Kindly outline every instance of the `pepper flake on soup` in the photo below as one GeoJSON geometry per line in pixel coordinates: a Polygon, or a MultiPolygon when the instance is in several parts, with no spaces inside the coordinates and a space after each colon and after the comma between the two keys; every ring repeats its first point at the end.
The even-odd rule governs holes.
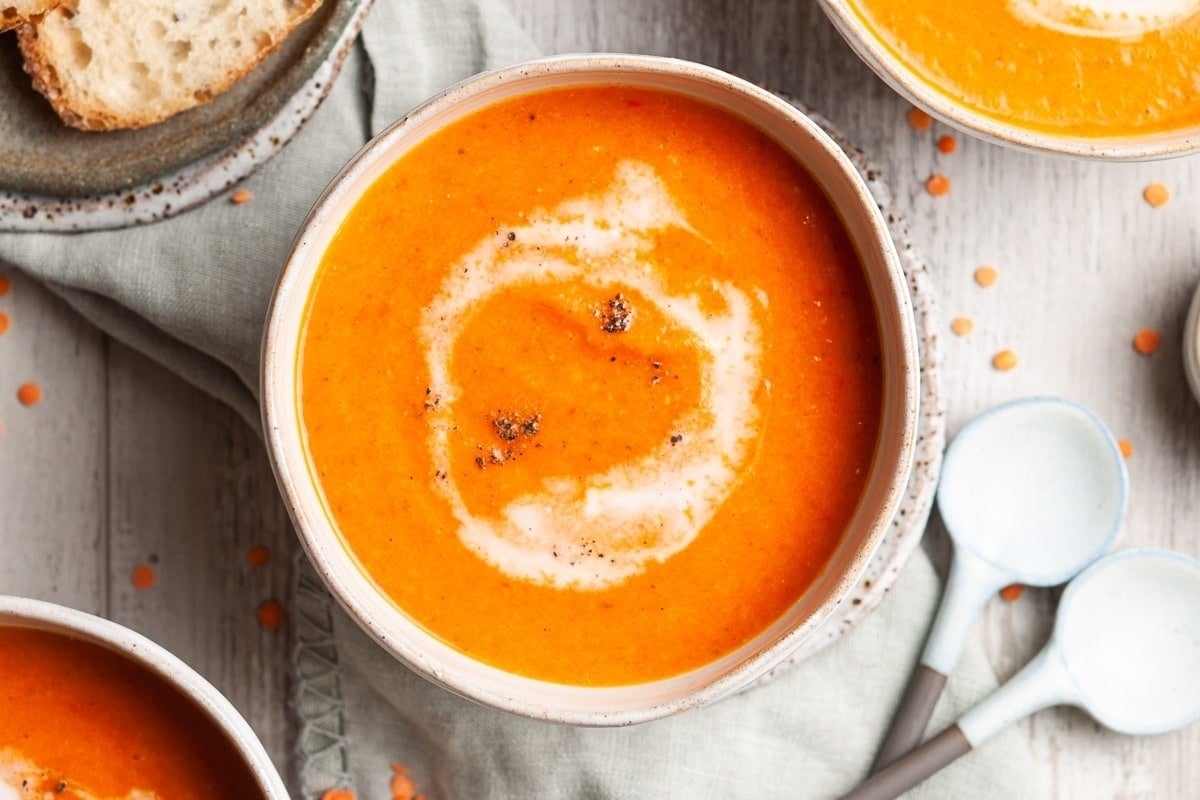
{"type": "Polygon", "coordinates": [[[882,404],[882,365],[874,307],[857,252],[837,213],[814,179],[772,138],[719,108],[669,92],[613,85],[565,87],[509,98],[460,118],[415,144],[361,195],[322,256],[300,345],[300,404],[309,456],[335,526],[370,578],[403,612],[449,645],[507,671],[575,685],[617,685],[659,679],[705,664],[757,637],[792,606],[820,575],[854,515],[873,460],[882,404]]]}

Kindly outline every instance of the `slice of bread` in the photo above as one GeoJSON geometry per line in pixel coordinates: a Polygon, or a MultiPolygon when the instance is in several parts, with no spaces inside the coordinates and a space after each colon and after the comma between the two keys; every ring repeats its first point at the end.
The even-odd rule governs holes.
{"type": "Polygon", "coordinates": [[[19,28],[19,42],[32,82],[67,124],[87,131],[145,127],[210,100],[252,69],[321,4],[322,0],[67,0],[35,22],[19,28]]]}
{"type": "Polygon", "coordinates": [[[61,0],[0,0],[0,32],[14,28],[28,21],[35,20],[57,5],[61,0]]]}

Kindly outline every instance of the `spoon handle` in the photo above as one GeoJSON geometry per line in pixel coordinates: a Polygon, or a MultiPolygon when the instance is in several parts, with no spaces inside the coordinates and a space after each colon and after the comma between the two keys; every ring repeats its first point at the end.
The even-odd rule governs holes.
{"type": "Polygon", "coordinates": [[[892,722],[891,728],[876,757],[869,774],[876,774],[903,755],[914,749],[921,743],[928,723],[947,679],[946,675],[921,663],[913,673],[904,696],[892,722]]]}
{"type": "Polygon", "coordinates": [[[1000,587],[1011,581],[1011,577],[960,546],[955,550],[945,591],[932,625],[919,665],[911,678],[903,699],[872,768],[872,774],[920,744],[948,675],[953,670],[979,612],[1000,587]]]}
{"type": "Polygon", "coordinates": [[[972,749],[971,745],[958,726],[954,725],[941,732],[923,745],[907,753],[842,797],[838,800],[892,800],[918,784],[972,749]]]}

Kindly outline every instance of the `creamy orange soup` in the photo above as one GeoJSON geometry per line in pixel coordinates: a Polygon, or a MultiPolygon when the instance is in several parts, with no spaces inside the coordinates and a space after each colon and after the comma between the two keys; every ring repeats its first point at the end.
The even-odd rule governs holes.
{"type": "Polygon", "coordinates": [[[989,117],[1044,132],[1085,137],[1117,137],[1180,130],[1200,125],[1200,0],[973,0],[964,3],[939,0],[848,0],[875,36],[921,79],[955,101],[989,117]]]}
{"type": "Polygon", "coordinates": [[[505,670],[567,684],[610,685],[664,678],[703,665],[749,641],[797,601],[822,570],[846,529],[871,468],[881,410],[880,348],[873,306],[857,255],[836,213],[814,180],[769,137],[719,109],[664,91],[606,86],[547,90],[499,102],[446,127],[403,156],[359,199],[323,257],[303,333],[299,398],[310,457],[330,512],[351,551],[380,589],[419,624],[456,648],[505,670]]]}
{"type": "Polygon", "coordinates": [[[0,627],[0,797],[4,800],[238,800],[259,800],[263,797],[247,767],[211,721],[166,683],[127,659],[95,645],[57,634],[16,627],[0,627]]]}

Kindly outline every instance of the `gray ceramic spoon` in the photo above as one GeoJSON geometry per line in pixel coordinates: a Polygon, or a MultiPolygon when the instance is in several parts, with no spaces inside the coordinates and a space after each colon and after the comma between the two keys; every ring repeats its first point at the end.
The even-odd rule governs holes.
{"type": "Polygon", "coordinates": [[[888,800],[903,793],[1009,725],[1040,709],[1062,704],[1077,705],[1111,730],[1132,735],[1157,734],[1180,728],[1200,718],[1200,572],[1200,563],[1179,554],[1160,550],[1128,550],[1102,558],[1078,576],[1063,593],[1052,638],[1039,655],[1006,684],[961,717],[957,723],[869,779],[840,800],[888,800]]]}
{"type": "Polygon", "coordinates": [[[871,771],[875,773],[920,743],[948,675],[957,662],[968,633],[983,605],[1007,584],[1054,586],[1068,581],[1109,547],[1124,517],[1129,483],[1122,456],[1110,432],[1098,418],[1082,407],[1060,398],[1031,398],[1003,404],[975,418],[958,433],[947,452],[937,496],[939,511],[954,544],[954,556],[946,591],[925,648],[871,771]]]}

